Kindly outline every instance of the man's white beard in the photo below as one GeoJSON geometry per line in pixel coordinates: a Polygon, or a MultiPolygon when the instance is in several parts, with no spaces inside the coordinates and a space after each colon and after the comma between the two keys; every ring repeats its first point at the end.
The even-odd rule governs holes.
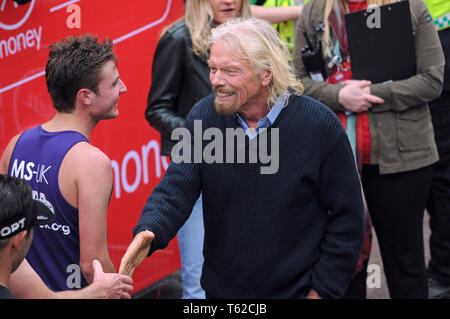
{"type": "Polygon", "coordinates": [[[217,92],[222,93],[220,92],[227,93],[232,93],[230,92],[224,92],[220,90],[214,89],[216,96],[214,103],[217,112],[222,115],[231,115],[235,113],[240,107],[239,100],[239,92],[237,91],[233,92],[234,96],[233,94],[230,99],[224,102],[220,101],[217,97],[217,92]]]}

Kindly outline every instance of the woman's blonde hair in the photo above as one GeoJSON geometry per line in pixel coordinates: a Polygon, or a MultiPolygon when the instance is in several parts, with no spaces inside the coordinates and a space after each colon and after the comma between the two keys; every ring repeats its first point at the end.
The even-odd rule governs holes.
{"type": "MultiPolygon", "coordinates": [[[[209,0],[187,0],[185,6],[185,16],[184,16],[186,25],[189,30],[191,38],[193,51],[197,55],[207,54],[208,46],[208,39],[211,33],[211,29],[213,25],[214,17],[213,11],[209,3],[209,0]]],[[[242,0],[240,11],[238,17],[247,18],[251,16],[249,1],[247,0],[242,0]]]]}
{"type": "MultiPolygon", "coordinates": [[[[327,56],[329,51],[331,45],[330,36],[330,26],[328,20],[330,14],[335,2],[337,2],[340,7],[340,10],[343,10],[343,13],[348,13],[349,11],[348,5],[346,0],[326,0],[326,3],[324,13],[324,31],[322,40],[323,52],[324,56],[327,56]]],[[[367,0],[368,6],[369,8],[373,6],[379,6],[394,3],[400,0],[367,0]]]]}
{"type": "Polygon", "coordinates": [[[275,103],[278,97],[284,94],[289,94],[288,89],[293,89],[297,95],[303,94],[304,88],[300,81],[297,79],[289,62],[289,58],[290,54],[286,45],[280,38],[273,26],[263,20],[255,18],[243,19],[235,18],[213,29],[210,37],[209,46],[217,42],[222,41],[232,49],[236,57],[246,63],[250,63],[252,69],[255,77],[263,70],[267,70],[271,72],[272,79],[268,87],[269,91],[268,104],[269,108],[275,103]]]}

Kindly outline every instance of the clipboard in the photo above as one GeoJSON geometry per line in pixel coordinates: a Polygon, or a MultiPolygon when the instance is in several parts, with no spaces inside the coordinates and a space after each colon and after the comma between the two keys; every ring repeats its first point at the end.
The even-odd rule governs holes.
{"type": "Polygon", "coordinates": [[[359,80],[369,80],[373,83],[380,83],[406,79],[415,75],[417,69],[414,36],[412,30],[411,14],[408,0],[378,7],[374,9],[363,10],[351,13],[345,15],[345,20],[349,51],[353,78],[359,80]],[[378,15],[375,10],[379,10],[378,15]]]}

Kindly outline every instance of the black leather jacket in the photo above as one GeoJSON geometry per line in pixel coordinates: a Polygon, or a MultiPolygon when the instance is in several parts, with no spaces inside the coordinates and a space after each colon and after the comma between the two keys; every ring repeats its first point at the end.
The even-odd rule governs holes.
{"type": "Polygon", "coordinates": [[[175,128],[182,127],[189,112],[196,102],[213,92],[211,86],[209,79],[209,70],[206,56],[198,57],[193,51],[189,31],[182,19],[167,30],[159,41],[154,55],[152,71],[152,82],[148,98],[145,116],[150,125],[161,133],[161,155],[170,155],[171,150],[176,141],[171,141],[170,137],[172,132],[175,128]]]}

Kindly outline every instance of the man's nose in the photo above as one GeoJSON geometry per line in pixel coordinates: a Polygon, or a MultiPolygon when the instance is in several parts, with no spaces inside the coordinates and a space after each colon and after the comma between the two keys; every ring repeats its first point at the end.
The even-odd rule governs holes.
{"type": "Polygon", "coordinates": [[[221,72],[218,69],[216,72],[212,73],[211,74],[210,78],[211,84],[214,88],[214,86],[219,86],[224,84],[224,79],[221,72]]]}
{"type": "Polygon", "coordinates": [[[127,88],[123,81],[121,80],[120,79],[121,85],[120,94],[122,94],[127,92],[127,88]]]}

